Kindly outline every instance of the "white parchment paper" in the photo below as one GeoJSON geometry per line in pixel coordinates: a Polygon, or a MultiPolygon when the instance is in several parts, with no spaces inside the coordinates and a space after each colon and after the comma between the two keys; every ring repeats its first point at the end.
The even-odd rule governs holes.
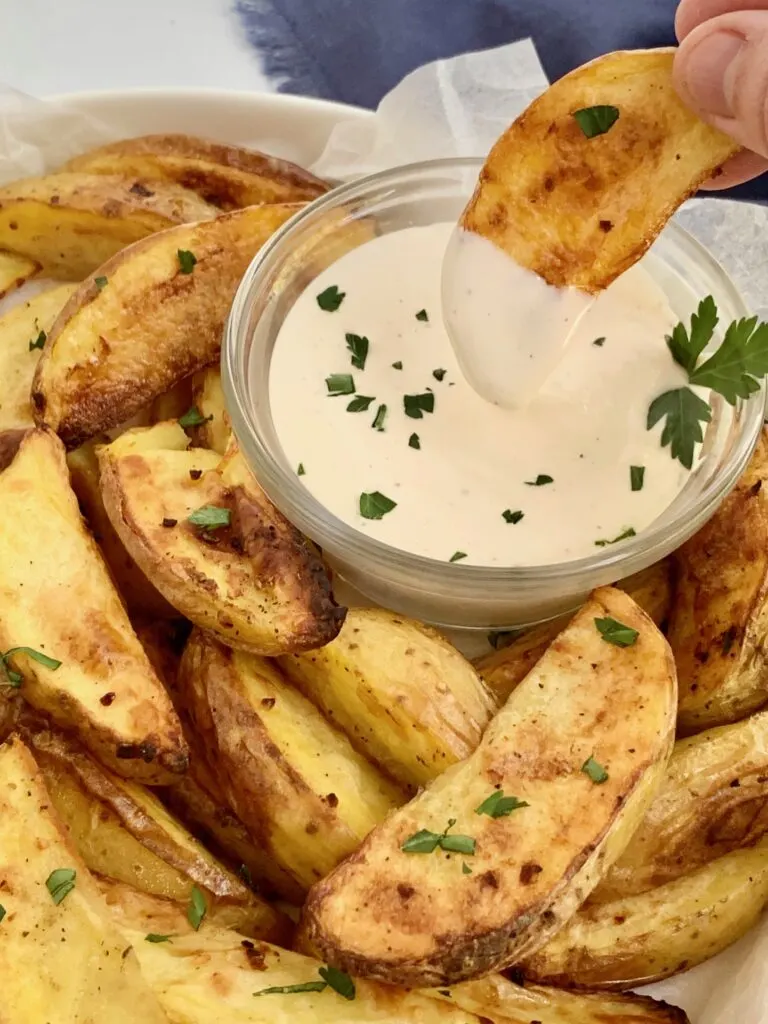
{"type": "MultiPolygon", "coordinates": [[[[407,162],[450,156],[484,156],[504,129],[548,83],[531,41],[523,41],[508,46],[434,63],[414,71],[384,99],[374,117],[341,123],[333,132],[326,148],[312,170],[332,179],[345,180],[407,162]]],[[[648,992],[686,1009],[693,1024],[768,1024],[768,919],[715,960],[668,982],[648,988],[648,992]]],[[[0,87],[0,184],[25,176],[44,173],[84,150],[118,138],[120,132],[61,105],[33,99],[6,87],[0,87]]],[[[722,200],[698,199],[688,202],[677,217],[726,266],[754,312],[768,316],[768,208],[722,200]]]]}

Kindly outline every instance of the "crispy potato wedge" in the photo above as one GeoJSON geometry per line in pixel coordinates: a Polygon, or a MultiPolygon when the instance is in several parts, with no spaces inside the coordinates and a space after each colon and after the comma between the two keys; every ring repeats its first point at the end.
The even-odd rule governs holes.
{"type": "Polygon", "coordinates": [[[77,286],[72,284],[65,284],[40,293],[26,302],[15,307],[0,317],[0,379],[2,386],[0,393],[0,431],[30,427],[35,425],[30,397],[32,381],[45,339],[56,317],[77,286]]]}
{"type": "Polygon", "coordinates": [[[23,675],[22,694],[28,702],[77,735],[87,748],[116,773],[154,784],[168,783],[187,769],[188,756],[180,725],[168,696],[135,635],[97,547],[85,527],[69,482],[63,445],[50,431],[40,429],[1,435],[0,458],[0,651],[24,646],[61,662],[55,671],[22,651],[12,656],[13,670],[23,675]]]}
{"type": "Polygon", "coordinates": [[[167,618],[179,615],[154,586],[129,554],[113,526],[105,509],[101,493],[100,472],[95,441],[91,441],[68,453],[67,460],[70,483],[92,534],[113,577],[121,597],[131,613],[167,618]]]}
{"type": "Polygon", "coordinates": [[[319,650],[281,657],[280,665],[289,678],[345,733],[359,752],[373,760],[393,778],[412,790],[426,784],[450,766],[466,758],[477,747],[496,706],[469,662],[437,632],[424,625],[379,608],[351,608],[338,638],[319,650]]]}
{"type": "Polygon", "coordinates": [[[667,633],[677,662],[680,684],[678,729],[684,735],[742,719],[768,702],[768,659],[765,652],[768,633],[768,430],[764,429],[748,467],[737,484],[706,525],[675,553],[676,595],[667,633]]]}
{"type": "Polygon", "coordinates": [[[648,812],[627,848],[592,895],[591,902],[605,902],[642,892],[665,884],[739,848],[751,845],[768,832],[768,711],[744,721],[710,730],[680,741],[675,745],[663,783],[648,812]]]}
{"type": "Polygon", "coordinates": [[[475,753],[446,771],[405,807],[389,816],[346,861],[310,891],[302,923],[311,945],[336,966],[357,975],[409,986],[449,985],[515,963],[541,947],[578,908],[626,846],[659,785],[672,747],[676,701],[675,667],[667,643],[652,621],[627,595],[607,587],[593,594],[491,723],[475,753]],[[621,647],[605,640],[596,626],[601,618],[611,618],[638,631],[633,646],[621,647]],[[464,838],[463,845],[445,851],[435,843],[411,853],[401,847],[425,831],[436,840],[447,832],[464,838]],[[498,817],[479,809],[499,792],[527,803],[498,817]],[[592,757],[608,774],[598,785],[584,768],[592,757]]]}
{"type": "Polygon", "coordinates": [[[252,205],[312,200],[327,191],[329,186],[297,165],[256,151],[181,134],[158,134],[122,140],[88,152],[69,161],[62,170],[92,174],[120,175],[140,179],[138,185],[159,180],[173,182],[195,192],[205,201],[223,210],[233,210],[252,205]]]}
{"type": "Polygon", "coordinates": [[[521,966],[525,976],[554,985],[623,989],[658,981],[698,965],[728,947],[755,925],[768,901],[768,839],[751,848],[735,851],[659,888],[600,905],[581,909],[555,938],[521,966]]]}
{"type": "Polygon", "coordinates": [[[219,212],[193,192],[170,183],[165,183],[148,196],[135,189],[130,180],[118,175],[107,176],[72,173],[62,173],[39,178],[29,178],[0,187],[0,246],[38,263],[46,276],[67,280],[83,280],[123,248],[146,236],[178,224],[207,220],[219,212]]]}
{"type": "MultiPolygon", "coordinates": [[[[513,638],[511,642],[475,660],[474,664],[483,680],[499,703],[504,703],[515,688],[529,672],[573,616],[569,614],[538,625],[513,638]]],[[[671,560],[665,559],[617,584],[618,588],[624,590],[660,627],[668,620],[672,602],[671,560]]]]}
{"type": "Polygon", "coordinates": [[[20,287],[39,272],[40,268],[38,263],[23,256],[10,252],[0,251],[0,300],[20,287]]]}
{"type": "Polygon", "coordinates": [[[217,364],[199,372],[193,376],[192,391],[193,403],[206,421],[194,429],[191,435],[196,446],[208,448],[223,456],[226,452],[232,435],[231,427],[225,404],[220,371],[217,364]]]}
{"type": "Polygon", "coordinates": [[[149,417],[150,425],[181,417],[190,410],[192,403],[192,376],[185,378],[174,385],[167,391],[157,396],[150,404],[149,417]]]}
{"type": "Polygon", "coordinates": [[[741,147],[730,138],[699,120],[681,101],[672,84],[673,48],[610,53],[582,66],[555,82],[518,117],[493,147],[483,167],[473,196],[461,217],[462,227],[482,236],[551,285],[575,287],[591,294],[602,290],[643,255],[680,204],[741,147]],[[601,104],[616,107],[619,119],[605,132],[588,138],[573,113],[601,104]]]}
{"type": "Polygon", "coordinates": [[[0,949],[0,976],[3,980],[2,1016],[14,1024],[89,1024],[105,1020],[113,1024],[168,1024],[168,1019],[142,977],[134,952],[112,923],[94,880],[60,831],[43,782],[30,753],[17,738],[0,747],[0,899],[4,911],[0,949]],[[57,891],[53,873],[65,869],[75,872],[71,892],[57,891]]]}
{"type": "Polygon", "coordinates": [[[103,501],[113,526],[134,560],[175,608],[202,628],[208,629],[229,644],[269,656],[320,647],[334,638],[343,624],[345,610],[335,605],[326,568],[314,549],[266,498],[235,448],[223,459],[207,449],[186,449],[190,441],[175,421],[127,433],[99,452],[103,501]],[[229,525],[212,531],[195,526],[187,520],[194,511],[210,506],[230,511],[229,525]]]}
{"type": "Polygon", "coordinates": [[[231,649],[195,630],[184,653],[179,678],[181,697],[209,754],[208,761],[227,800],[256,841],[305,890],[358,847],[370,830],[403,801],[403,794],[352,748],[346,736],[327,723],[316,707],[287,683],[274,662],[231,649]]]}
{"type": "Polygon", "coordinates": [[[83,283],[64,308],[51,331],[31,392],[37,420],[54,428],[70,449],[125,420],[184,378],[218,358],[225,320],[241,276],[260,247],[301,206],[287,204],[251,208],[193,224],[184,224],[135,244],[99,267],[98,278],[108,280],[100,289],[94,276],[83,283]],[[191,252],[197,261],[190,270],[183,269],[178,252],[191,252]]]}

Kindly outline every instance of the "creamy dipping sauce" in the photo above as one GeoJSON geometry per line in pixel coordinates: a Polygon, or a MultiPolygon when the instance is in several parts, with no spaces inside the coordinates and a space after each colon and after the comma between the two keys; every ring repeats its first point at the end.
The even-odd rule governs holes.
{"type": "MultiPolygon", "coordinates": [[[[379,237],[348,253],[317,277],[291,308],[279,332],[271,360],[269,387],[272,418],[286,457],[316,499],[343,522],[395,548],[440,560],[490,566],[521,566],[560,562],[588,556],[627,533],[644,529],[670,505],[687,480],[689,474],[660,443],[661,425],[646,431],[648,404],[663,391],[685,384],[685,375],[672,359],[664,340],[677,320],[663,293],[642,266],[632,268],[589,305],[531,401],[513,410],[485,401],[463,376],[441,315],[441,267],[455,224],[407,228],[379,237]],[[376,520],[360,515],[360,495],[377,493],[396,504],[376,520]],[[323,310],[317,298],[328,290],[344,299],[323,310]],[[332,398],[327,381],[334,390],[355,390],[332,398]]],[[[513,372],[516,355],[487,353],[502,375],[513,372]]],[[[531,348],[538,336],[536,323],[529,325],[531,348]]]]}

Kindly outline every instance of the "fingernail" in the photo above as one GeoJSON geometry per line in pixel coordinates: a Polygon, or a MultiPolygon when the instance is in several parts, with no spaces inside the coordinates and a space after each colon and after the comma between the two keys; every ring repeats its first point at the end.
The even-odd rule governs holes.
{"type": "Polygon", "coordinates": [[[737,59],[745,43],[744,37],[730,32],[718,31],[707,35],[694,46],[685,63],[685,83],[693,101],[702,112],[729,118],[734,115],[733,86],[737,59]]]}

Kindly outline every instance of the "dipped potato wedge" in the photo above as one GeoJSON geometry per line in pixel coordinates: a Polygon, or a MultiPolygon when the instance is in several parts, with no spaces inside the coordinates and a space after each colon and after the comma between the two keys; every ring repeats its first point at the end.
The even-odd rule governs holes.
{"type": "Polygon", "coordinates": [[[684,735],[739,720],[768,703],[768,661],[766,657],[766,638],[768,634],[768,431],[764,428],[748,467],[733,490],[706,525],[675,553],[676,593],[667,634],[675,656],[679,677],[679,731],[684,735]]]}
{"type": "Polygon", "coordinates": [[[658,887],[734,850],[751,845],[768,832],[768,711],[741,722],[713,729],[677,742],[658,793],[627,848],[592,895],[591,902],[605,902],[658,887]]]}
{"type": "Polygon", "coordinates": [[[305,890],[355,850],[375,825],[404,800],[401,792],[353,749],[348,739],[325,720],[318,710],[286,681],[273,661],[232,650],[195,630],[187,644],[179,676],[180,698],[187,708],[208,755],[208,761],[227,800],[255,840],[305,890]]]}
{"type": "Polygon", "coordinates": [[[84,526],[68,477],[64,449],[59,440],[46,429],[0,435],[0,648],[25,701],[47,714],[63,728],[73,732],[100,761],[119,774],[155,784],[171,781],[188,768],[188,753],[174,709],[132,629],[122,603],[96,545],[84,526]]]}
{"type": "Polygon", "coordinates": [[[208,448],[222,455],[226,453],[232,433],[229,417],[226,411],[220,371],[218,366],[210,366],[194,375],[192,382],[192,396],[194,407],[199,413],[203,422],[196,426],[191,435],[196,446],[208,448]]]}
{"type": "Polygon", "coordinates": [[[167,182],[148,196],[130,180],[118,175],[94,175],[75,173],[61,173],[45,177],[25,179],[0,187],[0,246],[39,264],[47,277],[78,281],[88,276],[123,248],[149,235],[174,225],[209,219],[219,212],[193,192],[167,182]]]}
{"type": "Polygon", "coordinates": [[[572,286],[590,294],[602,290],[642,256],[681,203],[741,147],[729,137],[704,123],[682,103],[672,83],[673,48],[609,53],[565,75],[539,95],[495,143],[481,171],[476,189],[460,220],[461,227],[484,238],[555,287],[572,286]],[[596,107],[610,113],[608,126],[590,112],[596,107]]]}
{"type": "Polygon", "coordinates": [[[323,713],[347,735],[354,746],[396,780],[412,790],[426,784],[450,766],[467,757],[477,747],[496,707],[470,663],[434,629],[380,608],[350,608],[339,636],[322,649],[280,658],[282,670],[323,713]]]}
{"type": "Polygon", "coordinates": [[[122,140],[85,153],[69,161],[62,169],[66,171],[93,174],[120,175],[138,179],[145,191],[151,193],[155,181],[172,182],[197,193],[204,201],[223,210],[232,210],[253,205],[312,200],[328,190],[326,184],[295,164],[256,151],[182,134],[156,134],[122,140]]]}
{"type": "Polygon", "coordinates": [[[751,848],[735,851],[659,888],[599,905],[582,908],[547,945],[522,966],[523,975],[549,984],[580,987],[626,989],[660,980],[698,965],[728,947],[755,925],[768,901],[768,839],[751,848]]]}
{"type": "Polygon", "coordinates": [[[39,264],[35,261],[14,253],[0,250],[0,301],[36,275],[40,268],[39,264]]]}
{"type": "Polygon", "coordinates": [[[96,885],[77,854],[61,832],[45,786],[32,756],[17,737],[0,746],[0,899],[3,908],[0,950],[0,976],[3,980],[2,1015],[14,1024],[85,1024],[107,1020],[116,1024],[170,1024],[142,976],[135,954],[111,920],[96,885]]]}
{"type": "MultiPolygon", "coordinates": [[[[481,677],[499,703],[503,703],[536,663],[570,620],[571,615],[565,615],[536,626],[505,642],[502,634],[500,648],[476,659],[474,664],[481,677]]],[[[670,559],[665,559],[615,585],[623,590],[660,626],[666,622],[670,612],[672,601],[672,567],[670,559]]]]}
{"type": "Polygon", "coordinates": [[[343,622],[345,610],[335,605],[326,568],[314,549],[266,498],[235,447],[223,459],[207,449],[187,449],[190,440],[175,421],[129,432],[99,451],[102,493],[108,516],[129,553],[164,596],[183,615],[231,645],[269,656],[319,647],[335,638],[343,622]],[[207,526],[209,516],[218,525],[207,526]]]}
{"type": "Polygon", "coordinates": [[[15,307],[0,317],[0,379],[2,386],[0,393],[0,431],[35,426],[30,394],[33,377],[49,331],[56,317],[77,286],[73,284],[64,284],[40,293],[26,302],[15,307]]]}
{"type": "Polygon", "coordinates": [[[99,265],[97,274],[83,283],[67,304],[53,326],[34,381],[32,396],[37,421],[53,427],[70,449],[125,420],[182,379],[218,359],[224,323],[239,281],[254,255],[280,225],[301,207],[294,204],[254,207],[155,234],[99,265]]]}
{"type": "Polygon", "coordinates": [[[357,851],[309,892],[302,923],[308,942],[333,964],[351,973],[409,986],[449,985],[518,962],[544,944],[578,908],[626,846],[659,785],[672,747],[676,698],[675,669],[667,643],[650,619],[628,596],[613,588],[597,590],[489,725],[476,752],[431,783],[423,792],[374,831],[357,851]]]}

